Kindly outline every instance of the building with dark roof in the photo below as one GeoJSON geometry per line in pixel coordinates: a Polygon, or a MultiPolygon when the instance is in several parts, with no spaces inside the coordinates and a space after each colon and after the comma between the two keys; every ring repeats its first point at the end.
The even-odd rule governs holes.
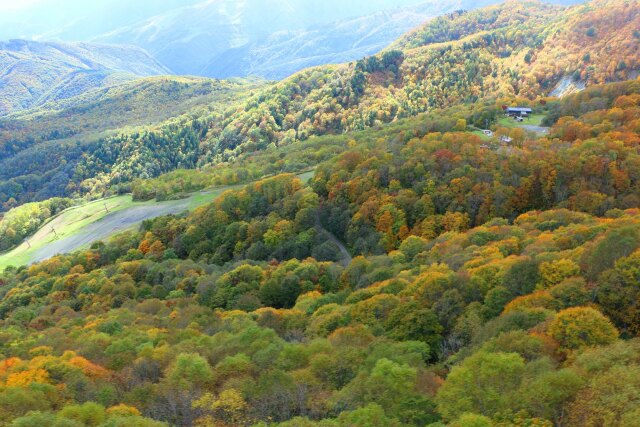
{"type": "Polygon", "coordinates": [[[517,107],[509,107],[506,109],[506,113],[508,116],[517,117],[525,117],[533,113],[531,108],[517,107]]]}

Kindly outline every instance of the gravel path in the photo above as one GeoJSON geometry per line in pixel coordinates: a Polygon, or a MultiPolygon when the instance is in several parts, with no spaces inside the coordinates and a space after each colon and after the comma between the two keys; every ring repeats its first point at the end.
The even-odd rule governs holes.
{"type": "Polygon", "coordinates": [[[53,242],[37,250],[32,257],[32,262],[38,262],[59,254],[72,252],[99,240],[102,240],[116,233],[130,228],[140,223],[145,220],[165,215],[180,213],[188,209],[189,199],[184,200],[170,201],[144,206],[138,206],[108,214],[103,218],[85,227],[82,232],[73,235],[53,242]]]}

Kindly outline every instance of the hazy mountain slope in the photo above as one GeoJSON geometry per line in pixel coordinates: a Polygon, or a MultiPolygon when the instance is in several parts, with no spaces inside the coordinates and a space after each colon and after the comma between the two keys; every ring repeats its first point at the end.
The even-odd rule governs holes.
{"type": "Polygon", "coordinates": [[[235,49],[230,49],[215,57],[202,69],[201,74],[223,78],[239,75],[255,75],[278,80],[286,77],[302,69],[317,65],[346,62],[376,53],[388,45],[388,41],[396,38],[408,30],[424,22],[429,16],[417,11],[401,9],[390,13],[383,12],[368,16],[314,27],[307,30],[287,31],[276,32],[261,40],[257,40],[235,49]]]}
{"type": "MultiPolygon", "coordinates": [[[[447,4],[434,2],[430,2],[414,7],[400,8],[360,17],[333,22],[328,24],[294,31],[281,31],[234,49],[230,49],[215,57],[201,70],[200,74],[222,78],[240,75],[256,75],[271,79],[282,79],[302,69],[318,65],[347,62],[374,54],[387,47],[389,43],[433,17],[464,6],[464,2],[451,2],[447,4]]],[[[490,3],[490,0],[473,3],[479,6],[490,3]]]]}
{"type": "Polygon", "coordinates": [[[96,40],[114,43],[129,43],[143,47],[175,73],[205,75],[212,77],[242,76],[252,74],[273,78],[281,78],[307,66],[327,63],[349,61],[377,51],[428,18],[460,8],[471,8],[493,3],[488,0],[475,1],[459,0],[444,3],[433,0],[414,6],[417,1],[357,0],[346,2],[335,0],[320,2],[309,0],[220,0],[199,3],[193,6],[172,10],[131,26],[114,31],[96,40]]]}
{"type": "Polygon", "coordinates": [[[0,115],[41,105],[47,102],[77,96],[89,90],[114,84],[142,76],[149,76],[169,73],[167,69],[141,49],[136,47],[80,43],[61,43],[13,40],[6,42],[0,42],[0,115]]]}

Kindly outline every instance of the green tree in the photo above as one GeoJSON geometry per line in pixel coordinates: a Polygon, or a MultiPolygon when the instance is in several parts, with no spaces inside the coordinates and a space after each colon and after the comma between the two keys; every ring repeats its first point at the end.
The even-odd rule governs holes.
{"type": "Polygon", "coordinates": [[[607,232],[604,237],[595,243],[593,249],[585,252],[581,260],[581,264],[583,265],[589,279],[593,280],[597,279],[598,275],[604,271],[613,267],[616,261],[621,258],[628,256],[640,246],[640,234],[638,226],[627,226],[613,229],[607,232]]]}
{"type": "Polygon", "coordinates": [[[608,316],[625,332],[629,335],[634,336],[640,332],[640,288],[638,284],[640,280],[640,251],[636,251],[631,255],[617,261],[614,269],[606,271],[601,275],[596,292],[596,300],[604,312],[608,316]]]}
{"type": "Polygon", "coordinates": [[[538,375],[528,381],[523,382],[520,393],[525,408],[534,416],[546,419],[552,420],[558,425],[562,424],[563,418],[566,408],[566,404],[572,400],[584,384],[584,381],[576,371],[569,369],[562,369],[557,371],[551,370],[538,375]]]}
{"type": "Polygon", "coordinates": [[[482,415],[468,413],[466,413],[448,425],[451,427],[492,427],[494,424],[490,418],[482,415]]]}
{"type": "Polygon", "coordinates": [[[193,387],[202,387],[209,383],[213,378],[213,372],[207,360],[198,354],[192,353],[182,353],[177,356],[174,362],[167,372],[167,379],[169,383],[183,389],[189,389],[193,387]]]}
{"type": "Polygon", "coordinates": [[[539,272],[539,266],[536,261],[529,259],[524,259],[513,264],[505,273],[503,279],[503,286],[510,290],[515,296],[525,295],[531,293],[540,279],[539,272]]]}
{"type": "Polygon", "coordinates": [[[579,265],[568,259],[561,259],[549,262],[543,262],[540,266],[540,272],[543,287],[548,288],[557,284],[568,278],[578,275],[580,271],[579,265]]]}
{"type": "Polygon", "coordinates": [[[70,405],[63,408],[59,413],[59,417],[77,421],[82,425],[89,427],[96,427],[102,424],[106,420],[107,415],[104,407],[94,402],[87,402],[80,405],[70,405]]]}
{"type": "Polygon", "coordinates": [[[582,389],[568,409],[568,422],[572,425],[578,425],[587,427],[610,426],[632,427],[637,424],[640,413],[640,366],[616,366],[605,372],[598,373],[591,381],[586,388],[582,389]]]}
{"type": "Polygon", "coordinates": [[[405,364],[401,364],[385,358],[378,359],[370,373],[362,372],[336,396],[338,402],[349,402],[354,406],[359,406],[374,402],[379,405],[388,414],[392,414],[402,422],[420,425],[424,425],[431,421],[435,421],[434,412],[435,407],[427,397],[416,391],[417,370],[405,364]]]}
{"type": "Polygon", "coordinates": [[[464,131],[467,129],[467,121],[464,119],[458,119],[456,122],[456,124],[454,129],[457,131],[463,132],[464,131]]]}
{"type": "Polygon", "coordinates": [[[426,239],[416,236],[409,236],[400,244],[399,249],[402,253],[406,256],[407,260],[414,260],[415,256],[424,251],[427,250],[428,241],[426,239]]]}
{"type": "Polygon", "coordinates": [[[471,356],[452,369],[443,385],[438,391],[436,398],[439,411],[446,420],[454,420],[466,413],[475,413],[491,417],[497,414],[514,408],[518,399],[516,395],[523,377],[525,366],[524,360],[520,355],[513,353],[490,353],[481,351],[471,356]]]}
{"type": "Polygon", "coordinates": [[[386,328],[392,337],[399,340],[408,341],[422,341],[427,343],[430,347],[432,356],[435,355],[442,337],[443,329],[439,322],[436,314],[430,309],[422,307],[417,301],[412,301],[400,305],[391,312],[386,323],[386,328]]]}
{"type": "Polygon", "coordinates": [[[386,415],[384,409],[379,405],[375,403],[371,403],[363,407],[352,411],[348,411],[341,414],[338,419],[341,426],[382,427],[398,427],[402,425],[399,420],[386,415]]]}

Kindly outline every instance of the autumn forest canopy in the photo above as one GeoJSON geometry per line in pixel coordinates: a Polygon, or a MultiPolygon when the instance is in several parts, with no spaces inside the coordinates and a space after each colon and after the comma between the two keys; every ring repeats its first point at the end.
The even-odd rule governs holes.
{"type": "Polygon", "coordinates": [[[91,219],[80,215],[87,201],[126,195],[134,207],[185,201],[184,213],[150,217],[126,231],[38,262],[9,266],[0,273],[0,426],[14,427],[249,427],[562,427],[637,426],[640,413],[640,4],[635,0],[597,0],[569,7],[518,0],[474,10],[452,12],[428,21],[377,54],[350,63],[309,68],[278,82],[163,77],[145,79],[0,119],[0,256],[32,242],[63,213],[76,210],[78,223],[91,219]],[[529,108],[524,117],[507,117],[508,106],[529,108]],[[187,200],[217,195],[188,211],[187,200]]]}

